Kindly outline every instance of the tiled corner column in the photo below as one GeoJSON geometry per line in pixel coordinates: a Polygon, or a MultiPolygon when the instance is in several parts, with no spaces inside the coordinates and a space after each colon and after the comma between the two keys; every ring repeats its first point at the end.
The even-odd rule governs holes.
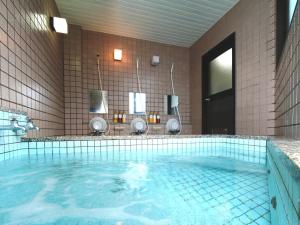
{"type": "Polygon", "coordinates": [[[300,67],[299,59],[300,47],[300,5],[298,1],[293,18],[282,54],[279,62],[277,67],[275,89],[275,98],[276,126],[276,136],[284,136],[290,138],[300,139],[300,77],[299,73],[300,67]]]}
{"type": "MultiPolygon", "coordinates": [[[[28,143],[25,142],[21,142],[21,137],[25,134],[20,131],[15,132],[11,130],[0,130],[0,161],[17,157],[21,155],[28,154],[28,143]]],[[[8,111],[1,111],[0,109],[0,126],[3,126],[11,124],[10,123],[11,118],[17,118],[18,121],[20,125],[25,125],[26,121],[26,114],[19,113],[8,111]]]]}
{"type": "Polygon", "coordinates": [[[268,179],[269,181],[269,187],[270,199],[276,198],[276,207],[270,207],[271,211],[271,218],[272,224],[281,224],[300,225],[300,179],[299,181],[300,174],[300,170],[283,152],[273,141],[267,141],[267,157],[268,155],[267,165],[270,172],[268,179]]]}
{"type": "Polygon", "coordinates": [[[70,25],[68,35],[64,36],[64,79],[65,115],[65,135],[83,135],[83,115],[89,112],[83,110],[83,97],[81,92],[82,88],[82,39],[81,30],[79,26],[74,25],[70,25]]]}

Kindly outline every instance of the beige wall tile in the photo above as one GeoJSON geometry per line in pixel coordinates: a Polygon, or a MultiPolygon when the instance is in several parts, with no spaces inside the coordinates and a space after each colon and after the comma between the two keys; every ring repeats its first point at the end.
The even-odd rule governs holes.
{"type": "Polygon", "coordinates": [[[191,112],[193,128],[193,133],[201,133],[201,129],[202,107],[200,99],[202,98],[201,82],[202,78],[202,67],[201,63],[203,55],[232,33],[235,32],[236,36],[236,133],[246,135],[274,135],[275,116],[273,104],[274,100],[275,54],[275,33],[274,16],[275,12],[274,8],[275,0],[256,0],[250,1],[246,0],[242,0],[232,9],[205,34],[190,48],[190,74],[191,112]]]}
{"type": "Polygon", "coordinates": [[[283,52],[281,58],[277,67],[277,71],[275,81],[275,101],[276,127],[275,131],[276,135],[281,136],[285,136],[291,138],[300,138],[300,68],[299,64],[300,48],[299,44],[300,38],[299,20],[300,16],[300,8],[298,4],[288,35],[283,52]]]}
{"type": "MultiPolygon", "coordinates": [[[[103,85],[103,89],[108,91],[109,97],[109,120],[112,124],[113,112],[124,111],[127,115],[127,121],[129,122],[135,117],[128,114],[129,92],[138,92],[138,88],[136,74],[136,58],[140,59],[140,68],[139,72],[140,76],[142,92],[147,93],[147,112],[159,112],[161,116],[161,129],[157,130],[151,129],[150,133],[155,134],[160,134],[165,133],[164,127],[167,120],[170,116],[164,115],[164,95],[173,93],[171,92],[170,73],[171,63],[175,62],[175,69],[174,78],[176,93],[180,99],[180,112],[182,117],[184,134],[191,133],[190,110],[189,81],[189,49],[141,40],[101,33],[83,30],[78,26],[71,26],[69,35],[65,37],[64,54],[65,112],[66,135],[85,135],[90,133],[88,126],[89,121],[95,116],[100,114],[88,113],[88,91],[91,89],[100,89],[98,84],[97,61],[97,54],[100,54],[100,67],[103,85]],[[120,48],[123,52],[122,61],[113,61],[113,49],[120,48]],[[160,55],[160,64],[157,66],[150,66],[150,60],[153,55],[160,55]]],[[[111,134],[116,135],[127,134],[131,132],[129,127],[125,124],[126,128],[124,131],[116,131],[112,125],[111,134]]]]}
{"type": "Polygon", "coordinates": [[[45,1],[43,0],[16,0],[12,1],[8,0],[0,0],[0,49],[1,55],[0,59],[1,67],[0,87],[1,91],[0,100],[0,105],[27,112],[33,119],[40,128],[39,132],[30,132],[29,136],[47,136],[64,135],[64,103],[63,80],[63,36],[52,31],[49,26],[49,16],[59,15],[59,13],[54,0],[45,1]]]}

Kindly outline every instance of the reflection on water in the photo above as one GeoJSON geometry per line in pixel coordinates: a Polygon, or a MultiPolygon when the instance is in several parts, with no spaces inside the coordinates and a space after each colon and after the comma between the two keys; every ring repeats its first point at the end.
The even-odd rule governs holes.
{"type": "Polygon", "coordinates": [[[147,181],[148,169],[147,165],[144,163],[137,163],[129,162],[128,166],[127,167],[126,172],[121,175],[121,176],[129,187],[131,189],[140,189],[144,184],[147,181]]]}

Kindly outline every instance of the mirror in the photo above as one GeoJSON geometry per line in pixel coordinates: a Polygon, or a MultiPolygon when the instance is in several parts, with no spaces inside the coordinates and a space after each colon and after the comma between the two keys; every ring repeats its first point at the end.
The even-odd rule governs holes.
{"type": "Polygon", "coordinates": [[[146,111],[146,94],[144,93],[140,93],[130,92],[129,95],[129,114],[144,114],[146,111]]]}
{"type": "Polygon", "coordinates": [[[108,93],[107,91],[95,90],[90,90],[89,93],[89,112],[92,113],[103,113],[101,114],[107,113],[108,109],[108,93]]]}
{"type": "Polygon", "coordinates": [[[176,114],[176,110],[175,109],[178,105],[179,104],[179,100],[178,96],[174,95],[165,95],[164,100],[164,108],[165,114],[170,115],[174,115],[176,114]]]}

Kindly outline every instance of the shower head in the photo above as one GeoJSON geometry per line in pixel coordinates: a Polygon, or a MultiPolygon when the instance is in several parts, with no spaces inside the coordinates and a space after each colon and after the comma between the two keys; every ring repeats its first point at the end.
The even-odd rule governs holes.
{"type": "Polygon", "coordinates": [[[171,65],[171,73],[173,73],[174,67],[174,61],[171,65]]]}
{"type": "Polygon", "coordinates": [[[100,56],[99,52],[96,56],[97,58],[97,64],[95,65],[99,66],[100,56]]]}

